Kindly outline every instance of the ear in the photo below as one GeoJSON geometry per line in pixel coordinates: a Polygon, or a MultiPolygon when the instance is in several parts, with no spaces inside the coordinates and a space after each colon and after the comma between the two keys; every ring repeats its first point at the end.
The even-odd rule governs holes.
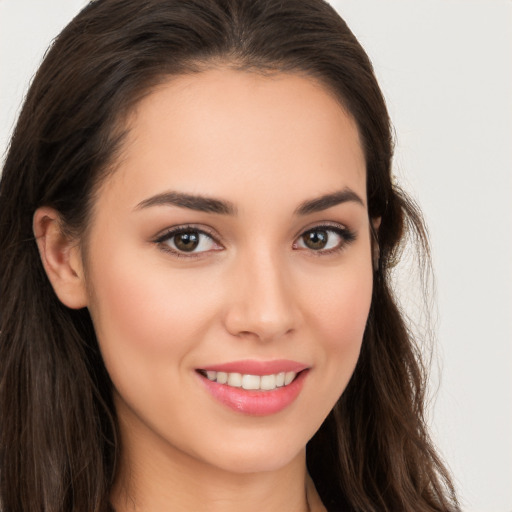
{"type": "Polygon", "coordinates": [[[372,262],[374,271],[377,271],[379,268],[380,252],[380,248],[378,238],[378,233],[382,218],[381,217],[377,217],[370,220],[371,224],[370,228],[372,236],[372,262]]]}
{"type": "Polygon", "coordinates": [[[60,214],[55,210],[48,207],[42,207],[36,210],[33,219],[33,229],[42,262],[47,275],[57,296],[63,304],[72,309],[79,309],[87,306],[87,296],[81,254],[77,241],[72,239],[63,232],[60,214]]]}

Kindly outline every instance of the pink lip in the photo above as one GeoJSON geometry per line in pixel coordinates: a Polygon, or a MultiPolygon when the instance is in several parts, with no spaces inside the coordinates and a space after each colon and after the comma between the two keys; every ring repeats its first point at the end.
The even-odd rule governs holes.
{"type": "MultiPolygon", "coordinates": [[[[201,381],[213,398],[235,411],[248,415],[261,416],[276,414],[292,404],[299,395],[302,389],[309,370],[305,369],[299,373],[295,379],[289,385],[277,388],[269,391],[255,390],[247,390],[230,386],[212,381],[207,378],[199,372],[197,374],[201,381]]],[[[268,371],[260,374],[268,374],[268,371]]],[[[251,373],[253,375],[258,375],[258,373],[251,373]]],[[[249,373],[244,371],[239,373],[249,373]]]]}
{"type": "Polygon", "coordinates": [[[255,361],[257,360],[241,360],[202,367],[201,369],[207,371],[219,371],[229,373],[237,373],[261,376],[264,375],[276,374],[282,372],[293,372],[297,373],[309,367],[306,365],[295,361],[287,360],[255,361]]]}

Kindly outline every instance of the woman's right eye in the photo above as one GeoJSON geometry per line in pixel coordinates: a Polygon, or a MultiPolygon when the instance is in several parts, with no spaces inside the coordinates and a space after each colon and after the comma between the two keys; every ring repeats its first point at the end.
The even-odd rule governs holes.
{"type": "Polygon", "coordinates": [[[193,256],[202,253],[215,250],[220,250],[223,248],[209,234],[201,230],[193,228],[181,228],[168,231],[157,239],[156,243],[160,245],[165,250],[175,253],[180,256],[193,256]]]}

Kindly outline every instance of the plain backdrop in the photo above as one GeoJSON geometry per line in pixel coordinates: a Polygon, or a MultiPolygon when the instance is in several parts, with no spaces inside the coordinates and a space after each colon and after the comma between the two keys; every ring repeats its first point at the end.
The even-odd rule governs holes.
{"type": "MultiPolygon", "coordinates": [[[[332,4],[338,9],[371,57],[389,106],[396,133],[395,173],[398,181],[418,200],[423,209],[431,233],[437,289],[437,350],[431,391],[436,392],[431,411],[432,432],[454,476],[465,510],[472,512],[512,512],[512,95],[512,2],[508,0],[333,0],[332,4]]],[[[0,0],[0,151],[3,155],[18,111],[31,78],[51,40],[84,4],[84,0],[0,0]]],[[[407,289],[403,306],[408,307],[407,289]]]]}

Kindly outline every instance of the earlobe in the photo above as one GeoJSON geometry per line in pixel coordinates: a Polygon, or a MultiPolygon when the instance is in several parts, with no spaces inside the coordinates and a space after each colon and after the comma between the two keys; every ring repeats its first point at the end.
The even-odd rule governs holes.
{"type": "Polygon", "coordinates": [[[59,213],[54,209],[47,207],[42,207],[35,211],[33,219],[33,229],[43,266],[55,292],[61,302],[68,307],[74,309],[79,309],[87,306],[87,296],[81,254],[76,240],[69,237],[63,232],[59,213]]]}

